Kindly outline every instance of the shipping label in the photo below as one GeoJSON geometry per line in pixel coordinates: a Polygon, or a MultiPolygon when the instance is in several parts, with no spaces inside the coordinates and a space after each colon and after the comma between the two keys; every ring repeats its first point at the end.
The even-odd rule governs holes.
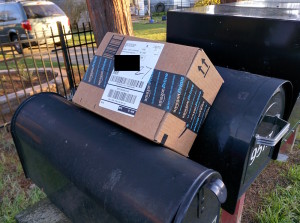
{"type": "Polygon", "coordinates": [[[122,50],[121,55],[140,55],[140,71],[116,71],[112,70],[111,74],[107,83],[102,97],[98,106],[108,109],[133,117],[138,109],[142,97],[146,89],[148,83],[151,77],[157,62],[163,49],[164,44],[160,43],[156,43],[135,41],[131,41],[127,40],[122,50]]]}

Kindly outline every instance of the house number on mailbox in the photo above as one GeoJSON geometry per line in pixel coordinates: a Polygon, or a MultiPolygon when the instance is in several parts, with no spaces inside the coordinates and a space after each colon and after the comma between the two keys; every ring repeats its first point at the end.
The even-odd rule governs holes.
{"type": "MultiPolygon", "coordinates": [[[[258,158],[260,156],[267,146],[263,145],[258,145],[258,147],[254,148],[251,154],[250,158],[250,162],[249,166],[251,166],[257,157],[258,158]]],[[[273,133],[273,131],[267,136],[270,137],[271,137],[273,133]]]]}

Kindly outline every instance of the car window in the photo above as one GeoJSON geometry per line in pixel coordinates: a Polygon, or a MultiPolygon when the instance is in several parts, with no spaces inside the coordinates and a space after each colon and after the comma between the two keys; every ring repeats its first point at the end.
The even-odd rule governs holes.
{"type": "Polygon", "coordinates": [[[6,17],[7,17],[6,13],[4,11],[0,11],[0,22],[2,22],[6,21],[6,17]]]}
{"type": "Polygon", "coordinates": [[[31,5],[23,6],[28,19],[42,18],[47,17],[60,16],[64,16],[65,14],[59,7],[53,4],[49,5],[31,5]]]}
{"type": "Polygon", "coordinates": [[[0,22],[4,22],[17,20],[16,14],[17,10],[16,8],[10,5],[4,5],[4,7],[0,12],[0,22]]]}
{"type": "Polygon", "coordinates": [[[14,17],[10,11],[1,11],[0,14],[0,21],[2,22],[13,21],[17,19],[15,16],[14,17]]]}

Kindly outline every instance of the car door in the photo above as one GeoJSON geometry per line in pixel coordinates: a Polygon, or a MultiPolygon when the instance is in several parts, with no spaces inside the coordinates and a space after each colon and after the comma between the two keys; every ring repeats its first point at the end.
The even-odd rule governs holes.
{"type": "MultiPolygon", "coordinates": [[[[68,33],[69,31],[68,17],[65,14],[57,5],[51,2],[41,2],[23,2],[23,7],[27,17],[37,38],[43,39],[43,30],[46,37],[52,37],[51,28],[54,36],[58,35],[57,23],[55,22],[60,21],[65,28],[65,32],[68,33]]],[[[47,43],[53,43],[53,38],[47,38],[47,43]]],[[[59,42],[59,37],[55,37],[55,42],[59,42]]],[[[41,43],[45,43],[42,40],[41,43]]],[[[68,35],[67,38],[68,40],[68,35]]]]}
{"type": "Polygon", "coordinates": [[[4,23],[6,20],[7,15],[6,17],[5,6],[5,4],[0,4],[0,39],[1,43],[6,42],[7,42],[8,38],[7,40],[7,35],[4,31],[4,23]]]}
{"type": "Polygon", "coordinates": [[[3,42],[8,42],[10,39],[10,35],[15,35],[21,31],[22,30],[20,20],[22,19],[20,14],[19,11],[18,5],[13,3],[8,3],[10,4],[4,4],[3,11],[2,10],[3,20],[2,28],[3,30],[1,32],[3,36],[3,42]]]}
{"type": "MultiPolygon", "coordinates": [[[[45,36],[48,37],[52,36],[51,30],[52,28],[53,34],[54,35],[58,35],[57,25],[56,23],[57,21],[61,21],[63,25],[67,27],[68,29],[66,32],[70,31],[69,30],[68,21],[68,19],[65,14],[58,6],[53,3],[49,2],[23,2],[23,7],[29,22],[30,22],[33,31],[37,38],[39,38],[43,39],[43,31],[45,32],[45,36]]],[[[47,41],[51,40],[53,40],[48,38],[47,41]]],[[[58,36],[56,40],[59,40],[58,36]]]]}

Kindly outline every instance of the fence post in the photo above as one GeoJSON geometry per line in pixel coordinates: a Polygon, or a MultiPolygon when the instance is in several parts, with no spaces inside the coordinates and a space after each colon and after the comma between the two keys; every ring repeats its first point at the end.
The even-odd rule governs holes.
{"type": "Polygon", "coordinates": [[[75,87],[72,76],[70,63],[68,55],[65,41],[64,36],[64,35],[61,22],[58,21],[57,24],[58,31],[61,45],[64,61],[64,62],[66,69],[68,79],[71,93],[71,98],[72,98],[75,92],[75,87]]]}

